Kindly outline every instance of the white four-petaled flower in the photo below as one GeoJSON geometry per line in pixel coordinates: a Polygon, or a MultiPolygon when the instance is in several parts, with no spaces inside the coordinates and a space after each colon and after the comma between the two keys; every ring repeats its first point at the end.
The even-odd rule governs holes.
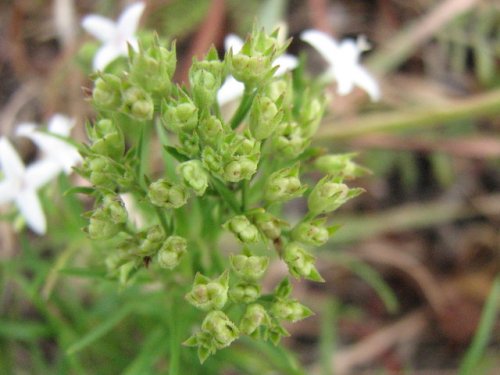
{"type": "Polygon", "coordinates": [[[14,202],[30,228],[38,234],[44,234],[46,230],[46,219],[37,194],[38,190],[62,172],[69,174],[73,166],[80,163],[82,159],[76,148],[58,137],[68,137],[75,121],[57,113],[48,122],[47,132],[40,131],[37,125],[32,123],[25,123],[18,126],[17,135],[26,137],[33,141],[43,154],[41,159],[32,163],[26,167],[17,152],[9,141],[4,137],[0,138],[0,168],[2,172],[3,178],[0,182],[0,204],[14,202]]]}
{"type": "Polygon", "coordinates": [[[32,230],[38,234],[44,234],[46,231],[46,220],[36,191],[58,175],[61,171],[59,165],[50,159],[43,159],[33,163],[26,168],[20,157],[12,145],[6,138],[2,137],[0,140],[0,165],[3,172],[4,178],[0,183],[0,204],[11,202],[15,202],[21,214],[25,219],[27,224],[32,230]]]}
{"type": "Polygon", "coordinates": [[[372,76],[360,63],[360,56],[363,51],[367,49],[367,43],[363,38],[359,38],[355,41],[348,39],[342,40],[340,43],[330,36],[317,30],[306,30],[301,35],[301,39],[309,44],[317,50],[328,63],[329,67],[325,74],[327,80],[336,80],[338,95],[345,95],[349,93],[353,90],[354,86],[358,86],[366,91],[372,100],[376,101],[380,99],[380,90],[377,82],[372,76]]]}
{"type": "MultiPolygon", "coordinates": [[[[228,76],[224,83],[218,91],[217,98],[219,105],[222,106],[230,102],[239,98],[243,95],[245,87],[243,83],[238,81],[232,76],[228,76]]],[[[275,76],[280,76],[293,69],[298,65],[298,61],[296,57],[288,54],[284,54],[276,59],[273,63],[273,67],[278,66],[278,68],[275,73],[275,76]]],[[[224,43],[226,52],[231,49],[234,54],[238,53],[242,49],[244,42],[241,38],[233,34],[229,34],[225,39],[224,43]]]]}
{"type": "Polygon", "coordinates": [[[48,133],[40,131],[37,125],[32,123],[24,123],[19,125],[16,132],[17,136],[23,136],[29,138],[42,152],[44,157],[51,160],[59,166],[60,171],[63,171],[67,174],[71,173],[73,167],[82,161],[82,157],[74,146],[55,136],[51,135],[52,134],[62,137],[68,137],[74,125],[75,120],[60,114],[56,114],[49,119],[47,129],[48,133]]]}
{"type": "Polygon", "coordinates": [[[103,43],[97,52],[94,57],[93,64],[94,70],[104,70],[106,66],[120,56],[127,56],[128,52],[128,44],[137,51],[138,46],[135,34],[141,16],[145,7],[145,2],[138,2],[127,7],[119,17],[116,22],[100,15],[93,14],[85,16],[82,21],[82,25],[85,30],[103,43]]]}

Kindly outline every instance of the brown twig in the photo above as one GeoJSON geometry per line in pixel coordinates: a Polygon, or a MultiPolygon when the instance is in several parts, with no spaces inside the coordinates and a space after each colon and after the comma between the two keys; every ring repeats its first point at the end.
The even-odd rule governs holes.
{"type": "Polygon", "coordinates": [[[328,0],[309,0],[308,2],[309,8],[309,12],[311,21],[313,28],[324,32],[333,35],[334,31],[328,17],[328,0]]]}
{"type": "Polygon", "coordinates": [[[423,43],[433,37],[437,31],[453,19],[463,13],[469,10],[480,2],[480,0],[448,0],[441,2],[427,14],[420,19],[413,23],[382,45],[372,57],[368,61],[369,67],[380,74],[388,73],[396,68],[417,48],[423,43]]]}
{"type": "Polygon", "coordinates": [[[222,25],[225,15],[225,0],[212,0],[210,8],[204,22],[199,29],[189,50],[183,57],[183,63],[177,75],[178,82],[187,82],[188,73],[192,57],[202,57],[203,54],[207,52],[211,44],[218,40],[222,34],[223,30],[222,25]]]}

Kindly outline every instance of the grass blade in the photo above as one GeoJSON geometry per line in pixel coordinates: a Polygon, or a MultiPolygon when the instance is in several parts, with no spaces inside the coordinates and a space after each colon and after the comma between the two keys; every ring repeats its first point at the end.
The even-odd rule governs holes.
{"type": "Polygon", "coordinates": [[[497,315],[500,305],[500,276],[497,276],[494,282],[489,296],[485,304],[481,317],[479,325],[472,342],[465,355],[460,365],[458,374],[463,375],[476,374],[476,368],[484,353],[491,335],[493,331],[497,315]]]}
{"type": "Polygon", "coordinates": [[[127,315],[131,313],[132,309],[131,305],[125,305],[122,309],[118,311],[111,317],[96,328],[71,345],[66,351],[68,355],[74,354],[79,351],[85,348],[92,343],[103,336],[110,331],[124,319],[127,315]]]}

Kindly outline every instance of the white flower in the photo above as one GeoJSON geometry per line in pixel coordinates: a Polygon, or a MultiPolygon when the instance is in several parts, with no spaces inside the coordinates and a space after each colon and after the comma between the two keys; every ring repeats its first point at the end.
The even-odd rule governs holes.
{"type": "Polygon", "coordinates": [[[26,168],[17,152],[11,144],[6,138],[2,137],[0,140],[0,165],[4,178],[0,183],[0,204],[11,202],[15,202],[21,214],[25,219],[28,226],[35,232],[41,235],[46,232],[46,219],[42,209],[41,204],[37,195],[37,190],[55,177],[60,173],[60,167],[50,159],[43,159],[31,164],[26,168]]]}
{"type": "Polygon", "coordinates": [[[16,135],[26,137],[33,141],[42,152],[45,158],[49,159],[58,166],[60,171],[63,171],[67,174],[71,173],[73,167],[82,161],[82,158],[75,147],[67,142],[54,136],[49,133],[63,137],[68,137],[75,121],[61,114],[56,114],[48,120],[48,133],[43,132],[38,130],[38,126],[32,123],[28,123],[20,124],[17,129],[16,135]]]}
{"type": "Polygon", "coordinates": [[[367,49],[367,41],[363,38],[358,38],[357,42],[347,39],[343,40],[339,43],[333,38],[327,34],[316,30],[306,30],[301,35],[301,39],[315,48],[330,65],[326,73],[327,80],[336,80],[338,95],[345,95],[351,92],[355,85],[365,90],[374,102],[380,99],[380,90],[376,81],[364,67],[360,65],[360,56],[363,51],[367,49]]]}
{"type": "Polygon", "coordinates": [[[138,50],[137,40],[134,35],[137,29],[140,18],[144,10],[145,6],[145,2],[138,2],[127,7],[120,16],[116,22],[103,16],[92,14],[84,17],[82,21],[82,25],[85,30],[103,43],[103,44],[97,52],[94,58],[93,64],[94,70],[103,70],[107,65],[120,56],[127,56],[129,43],[133,49],[138,50]]]}
{"type": "MultiPolygon", "coordinates": [[[[237,81],[234,77],[228,76],[224,83],[219,90],[217,94],[217,99],[220,106],[222,106],[230,102],[239,98],[243,95],[245,86],[242,82],[237,81]]],[[[275,76],[280,76],[293,69],[298,65],[298,61],[296,57],[288,54],[281,55],[272,64],[273,67],[278,66],[275,76]]],[[[226,51],[232,49],[233,53],[240,53],[239,52],[243,46],[244,42],[241,38],[233,34],[229,34],[224,41],[226,51]]]]}

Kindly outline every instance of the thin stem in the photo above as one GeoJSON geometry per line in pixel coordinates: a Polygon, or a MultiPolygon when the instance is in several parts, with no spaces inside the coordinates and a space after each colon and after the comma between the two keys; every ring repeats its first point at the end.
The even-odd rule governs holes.
{"type": "Polygon", "coordinates": [[[241,208],[242,212],[246,212],[248,208],[248,201],[249,189],[249,185],[250,181],[245,179],[246,180],[243,180],[241,186],[241,201],[242,199],[241,208]]]}
{"type": "Polygon", "coordinates": [[[256,95],[257,90],[250,90],[245,88],[244,94],[239,106],[237,110],[233,116],[230,122],[232,129],[236,129],[244,119],[250,109],[252,103],[256,95]]]}
{"type": "Polygon", "coordinates": [[[479,117],[493,116],[500,114],[500,90],[495,90],[488,93],[477,95],[469,99],[453,101],[445,106],[434,107],[422,107],[373,115],[361,116],[352,121],[335,122],[335,120],[327,120],[319,130],[315,136],[316,142],[328,142],[334,139],[349,139],[362,135],[375,133],[385,131],[398,131],[416,128],[423,128],[429,126],[439,126],[446,122],[479,117]]]}

